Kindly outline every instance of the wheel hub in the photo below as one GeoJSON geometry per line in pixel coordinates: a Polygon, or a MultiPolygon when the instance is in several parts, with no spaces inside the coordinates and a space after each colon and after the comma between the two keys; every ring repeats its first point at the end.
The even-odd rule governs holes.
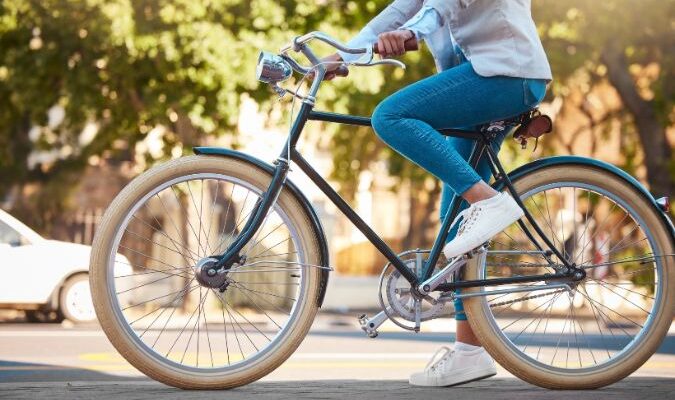
{"type": "Polygon", "coordinates": [[[204,287],[221,289],[227,287],[228,282],[227,273],[227,269],[216,269],[217,258],[208,257],[200,260],[194,268],[195,279],[204,287]]]}

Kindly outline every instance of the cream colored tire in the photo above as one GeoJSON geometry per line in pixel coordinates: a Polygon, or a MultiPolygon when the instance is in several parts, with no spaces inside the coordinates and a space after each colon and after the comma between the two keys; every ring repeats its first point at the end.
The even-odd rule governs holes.
{"type": "MultiPolygon", "coordinates": [[[[675,259],[671,256],[675,251],[670,232],[650,202],[631,185],[619,177],[601,169],[578,165],[567,165],[563,167],[551,167],[535,171],[514,182],[518,193],[522,194],[553,182],[572,181],[597,186],[617,195],[636,211],[649,228],[658,248],[654,249],[656,254],[667,255],[659,259],[662,263],[662,274],[660,278],[661,301],[653,310],[653,318],[650,328],[644,333],[639,342],[614,359],[593,368],[585,368],[573,371],[562,368],[547,367],[511,347],[508,340],[498,326],[484,296],[464,299],[463,303],[471,326],[477,337],[492,357],[503,367],[516,376],[534,385],[552,389],[594,389],[614,383],[630,375],[646,362],[656,351],[667,333],[672,321],[675,301],[675,259]]],[[[466,268],[464,280],[482,279],[485,266],[478,263],[475,258],[466,268]]],[[[472,288],[465,292],[478,292],[480,288],[472,288]]]]}
{"type": "MultiPolygon", "coordinates": [[[[110,267],[114,243],[122,222],[132,206],[159,185],[176,178],[202,173],[220,174],[234,177],[263,191],[267,188],[271,180],[269,173],[249,163],[232,158],[205,156],[190,156],[168,162],[153,168],[140,175],[119,193],[106,212],[95,237],[91,259],[90,282],[97,317],[107,337],[120,354],[131,364],[146,375],[165,384],[184,389],[226,389],[248,384],[268,374],[281,365],[297,348],[308,332],[318,309],[318,297],[320,292],[321,270],[317,268],[303,267],[300,294],[294,309],[294,316],[264,352],[244,363],[234,364],[225,368],[204,368],[184,367],[167,359],[142,344],[126,326],[127,322],[121,316],[111,281],[110,267]]],[[[285,188],[278,198],[278,204],[297,230],[300,246],[308,264],[318,265],[322,263],[320,236],[314,229],[309,216],[297,198],[285,188]]]]}

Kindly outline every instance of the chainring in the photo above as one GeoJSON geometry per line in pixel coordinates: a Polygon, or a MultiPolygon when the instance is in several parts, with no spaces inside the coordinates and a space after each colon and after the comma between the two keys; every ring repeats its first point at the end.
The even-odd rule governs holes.
{"type": "MultiPolygon", "coordinates": [[[[394,269],[387,279],[386,286],[386,293],[388,302],[393,311],[397,313],[399,317],[411,322],[416,322],[416,308],[415,299],[411,293],[409,283],[398,271],[394,269]]],[[[420,305],[420,321],[425,321],[436,318],[444,308],[444,304],[442,301],[434,304],[424,299],[419,299],[423,304],[420,305]]]]}
{"type": "MultiPolygon", "coordinates": [[[[444,312],[446,300],[440,299],[440,293],[425,297],[414,296],[411,292],[411,285],[389,262],[384,268],[380,277],[380,283],[379,298],[382,308],[392,322],[405,330],[418,330],[420,322],[427,321],[438,317],[444,312]]],[[[399,254],[405,265],[417,274],[423,263],[424,259],[423,254],[428,254],[428,250],[412,250],[399,254]]],[[[445,265],[443,256],[434,268],[434,272],[445,265]]]]}

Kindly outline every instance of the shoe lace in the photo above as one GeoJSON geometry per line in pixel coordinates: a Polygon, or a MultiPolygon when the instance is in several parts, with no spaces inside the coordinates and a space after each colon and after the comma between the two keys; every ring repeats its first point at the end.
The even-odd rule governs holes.
{"type": "Polygon", "coordinates": [[[457,232],[456,237],[458,237],[474,225],[474,224],[482,210],[482,207],[478,206],[472,206],[459,213],[451,225],[451,228],[459,222],[459,227],[457,232]]]}
{"type": "Polygon", "coordinates": [[[425,367],[425,370],[429,371],[429,370],[433,371],[443,366],[447,360],[451,357],[454,352],[449,347],[443,346],[434,354],[432,358],[425,367]]]}

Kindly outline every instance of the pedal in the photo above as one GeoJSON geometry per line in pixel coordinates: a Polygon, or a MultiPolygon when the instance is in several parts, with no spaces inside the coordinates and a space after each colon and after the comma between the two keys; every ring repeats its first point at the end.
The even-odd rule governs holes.
{"type": "Polygon", "coordinates": [[[362,330],[365,332],[368,337],[373,338],[377,337],[379,333],[377,330],[388,318],[387,314],[383,311],[382,311],[372,317],[368,317],[364,314],[358,317],[358,320],[362,330]]]}

